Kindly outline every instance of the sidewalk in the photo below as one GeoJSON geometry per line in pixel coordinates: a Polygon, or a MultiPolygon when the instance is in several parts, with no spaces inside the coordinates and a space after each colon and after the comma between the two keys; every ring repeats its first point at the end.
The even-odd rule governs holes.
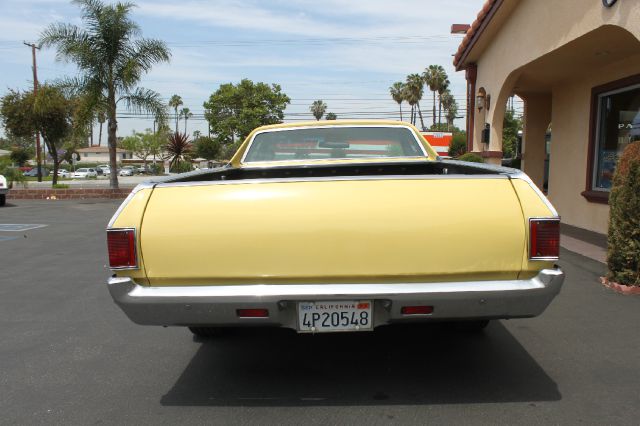
{"type": "Polygon", "coordinates": [[[560,243],[561,247],[602,263],[606,263],[607,243],[607,239],[606,235],[590,231],[564,224],[561,224],[561,234],[560,243]]]}

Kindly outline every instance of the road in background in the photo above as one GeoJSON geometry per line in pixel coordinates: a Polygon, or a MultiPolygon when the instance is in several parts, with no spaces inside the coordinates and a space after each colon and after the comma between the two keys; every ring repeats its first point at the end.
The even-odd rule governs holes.
{"type": "Polygon", "coordinates": [[[47,225],[24,231],[0,231],[0,422],[12,424],[124,424],[390,424],[637,424],[640,414],[638,395],[640,379],[640,298],[620,296],[605,289],[597,282],[605,265],[563,249],[561,263],[568,277],[562,292],[540,318],[494,322],[480,335],[454,334],[442,326],[385,328],[372,333],[321,335],[300,335],[284,330],[243,332],[211,341],[196,341],[186,329],[136,326],[113,303],[104,284],[107,276],[105,225],[119,203],[112,201],[16,201],[0,209],[0,223],[47,225]]]}

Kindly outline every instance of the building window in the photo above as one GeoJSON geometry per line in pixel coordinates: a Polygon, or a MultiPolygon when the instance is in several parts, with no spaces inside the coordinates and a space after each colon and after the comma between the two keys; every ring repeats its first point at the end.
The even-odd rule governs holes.
{"type": "Polygon", "coordinates": [[[603,85],[593,89],[592,94],[591,137],[588,161],[586,190],[581,194],[590,201],[606,203],[612,186],[616,165],[625,147],[631,143],[640,140],[640,75],[603,85]]]}
{"type": "Polygon", "coordinates": [[[596,159],[592,186],[593,190],[609,191],[611,187],[616,164],[625,147],[632,142],[640,140],[640,85],[630,87],[613,92],[599,95],[598,105],[597,144],[595,155],[596,159]]]}

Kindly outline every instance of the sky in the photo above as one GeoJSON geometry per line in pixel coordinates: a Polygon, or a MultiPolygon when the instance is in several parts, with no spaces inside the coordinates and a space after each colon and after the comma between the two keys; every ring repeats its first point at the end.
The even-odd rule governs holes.
{"type": "MultiPolygon", "coordinates": [[[[465,90],[464,72],[455,72],[451,61],[463,36],[450,34],[451,23],[472,23],[485,0],[326,0],[322,1],[288,0],[185,0],[180,2],[139,0],[132,17],[140,26],[144,37],[164,40],[171,50],[172,62],[156,66],[141,79],[140,86],[158,91],[165,100],[177,93],[195,116],[188,123],[188,134],[197,129],[206,134],[207,124],[202,117],[203,103],[221,84],[238,82],[242,79],[279,84],[292,101],[285,111],[285,122],[313,118],[308,108],[315,99],[322,99],[339,118],[380,118],[399,119],[398,105],[389,96],[389,86],[396,81],[404,81],[409,73],[422,73],[429,64],[441,64],[448,73],[451,84],[450,89],[460,105],[460,116],[464,116],[465,90]]],[[[37,41],[40,32],[52,22],[64,22],[82,25],[78,7],[68,1],[50,0],[0,0],[0,95],[17,88],[28,89],[32,84],[31,49],[22,43],[37,41]]],[[[57,61],[53,49],[37,50],[39,82],[49,81],[77,73],[73,64],[57,61]]],[[[122,136],[152,127],[153,120],[127,115],[122,111],[118,132],[122,136]]],[[[426,124],[431,122],[431,93],[427,90],[421,104],[426,124]]],[[[455,123],[464,128],[464,118],[459,118],[455,123]]]]}

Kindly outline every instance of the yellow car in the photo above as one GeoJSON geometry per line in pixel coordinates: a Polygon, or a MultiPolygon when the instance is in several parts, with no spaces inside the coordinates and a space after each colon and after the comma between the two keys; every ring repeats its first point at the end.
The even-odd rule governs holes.
{"type": "Polygon", "coordinates": [[[422,321],[457,321],[473,329],[482,329],[490,319],[532,317],[541,314],[561,288],[564,275],[554,263],[559,256],[559,218],[555,209],[525,174],[515,169],[440,159],[414,126],[399,121],[329,121],[265,126],[252,131],[226,167],[189,173],[137,186],[110,220],[107,230],[109,261],[113,274],[107,285],[113,298],[131,320],[139,324],[189,327],[196,335],[210,336],[223,327],[266,326],[291,328],[304,333],[368,331],[382,325],[422,321]]]}

